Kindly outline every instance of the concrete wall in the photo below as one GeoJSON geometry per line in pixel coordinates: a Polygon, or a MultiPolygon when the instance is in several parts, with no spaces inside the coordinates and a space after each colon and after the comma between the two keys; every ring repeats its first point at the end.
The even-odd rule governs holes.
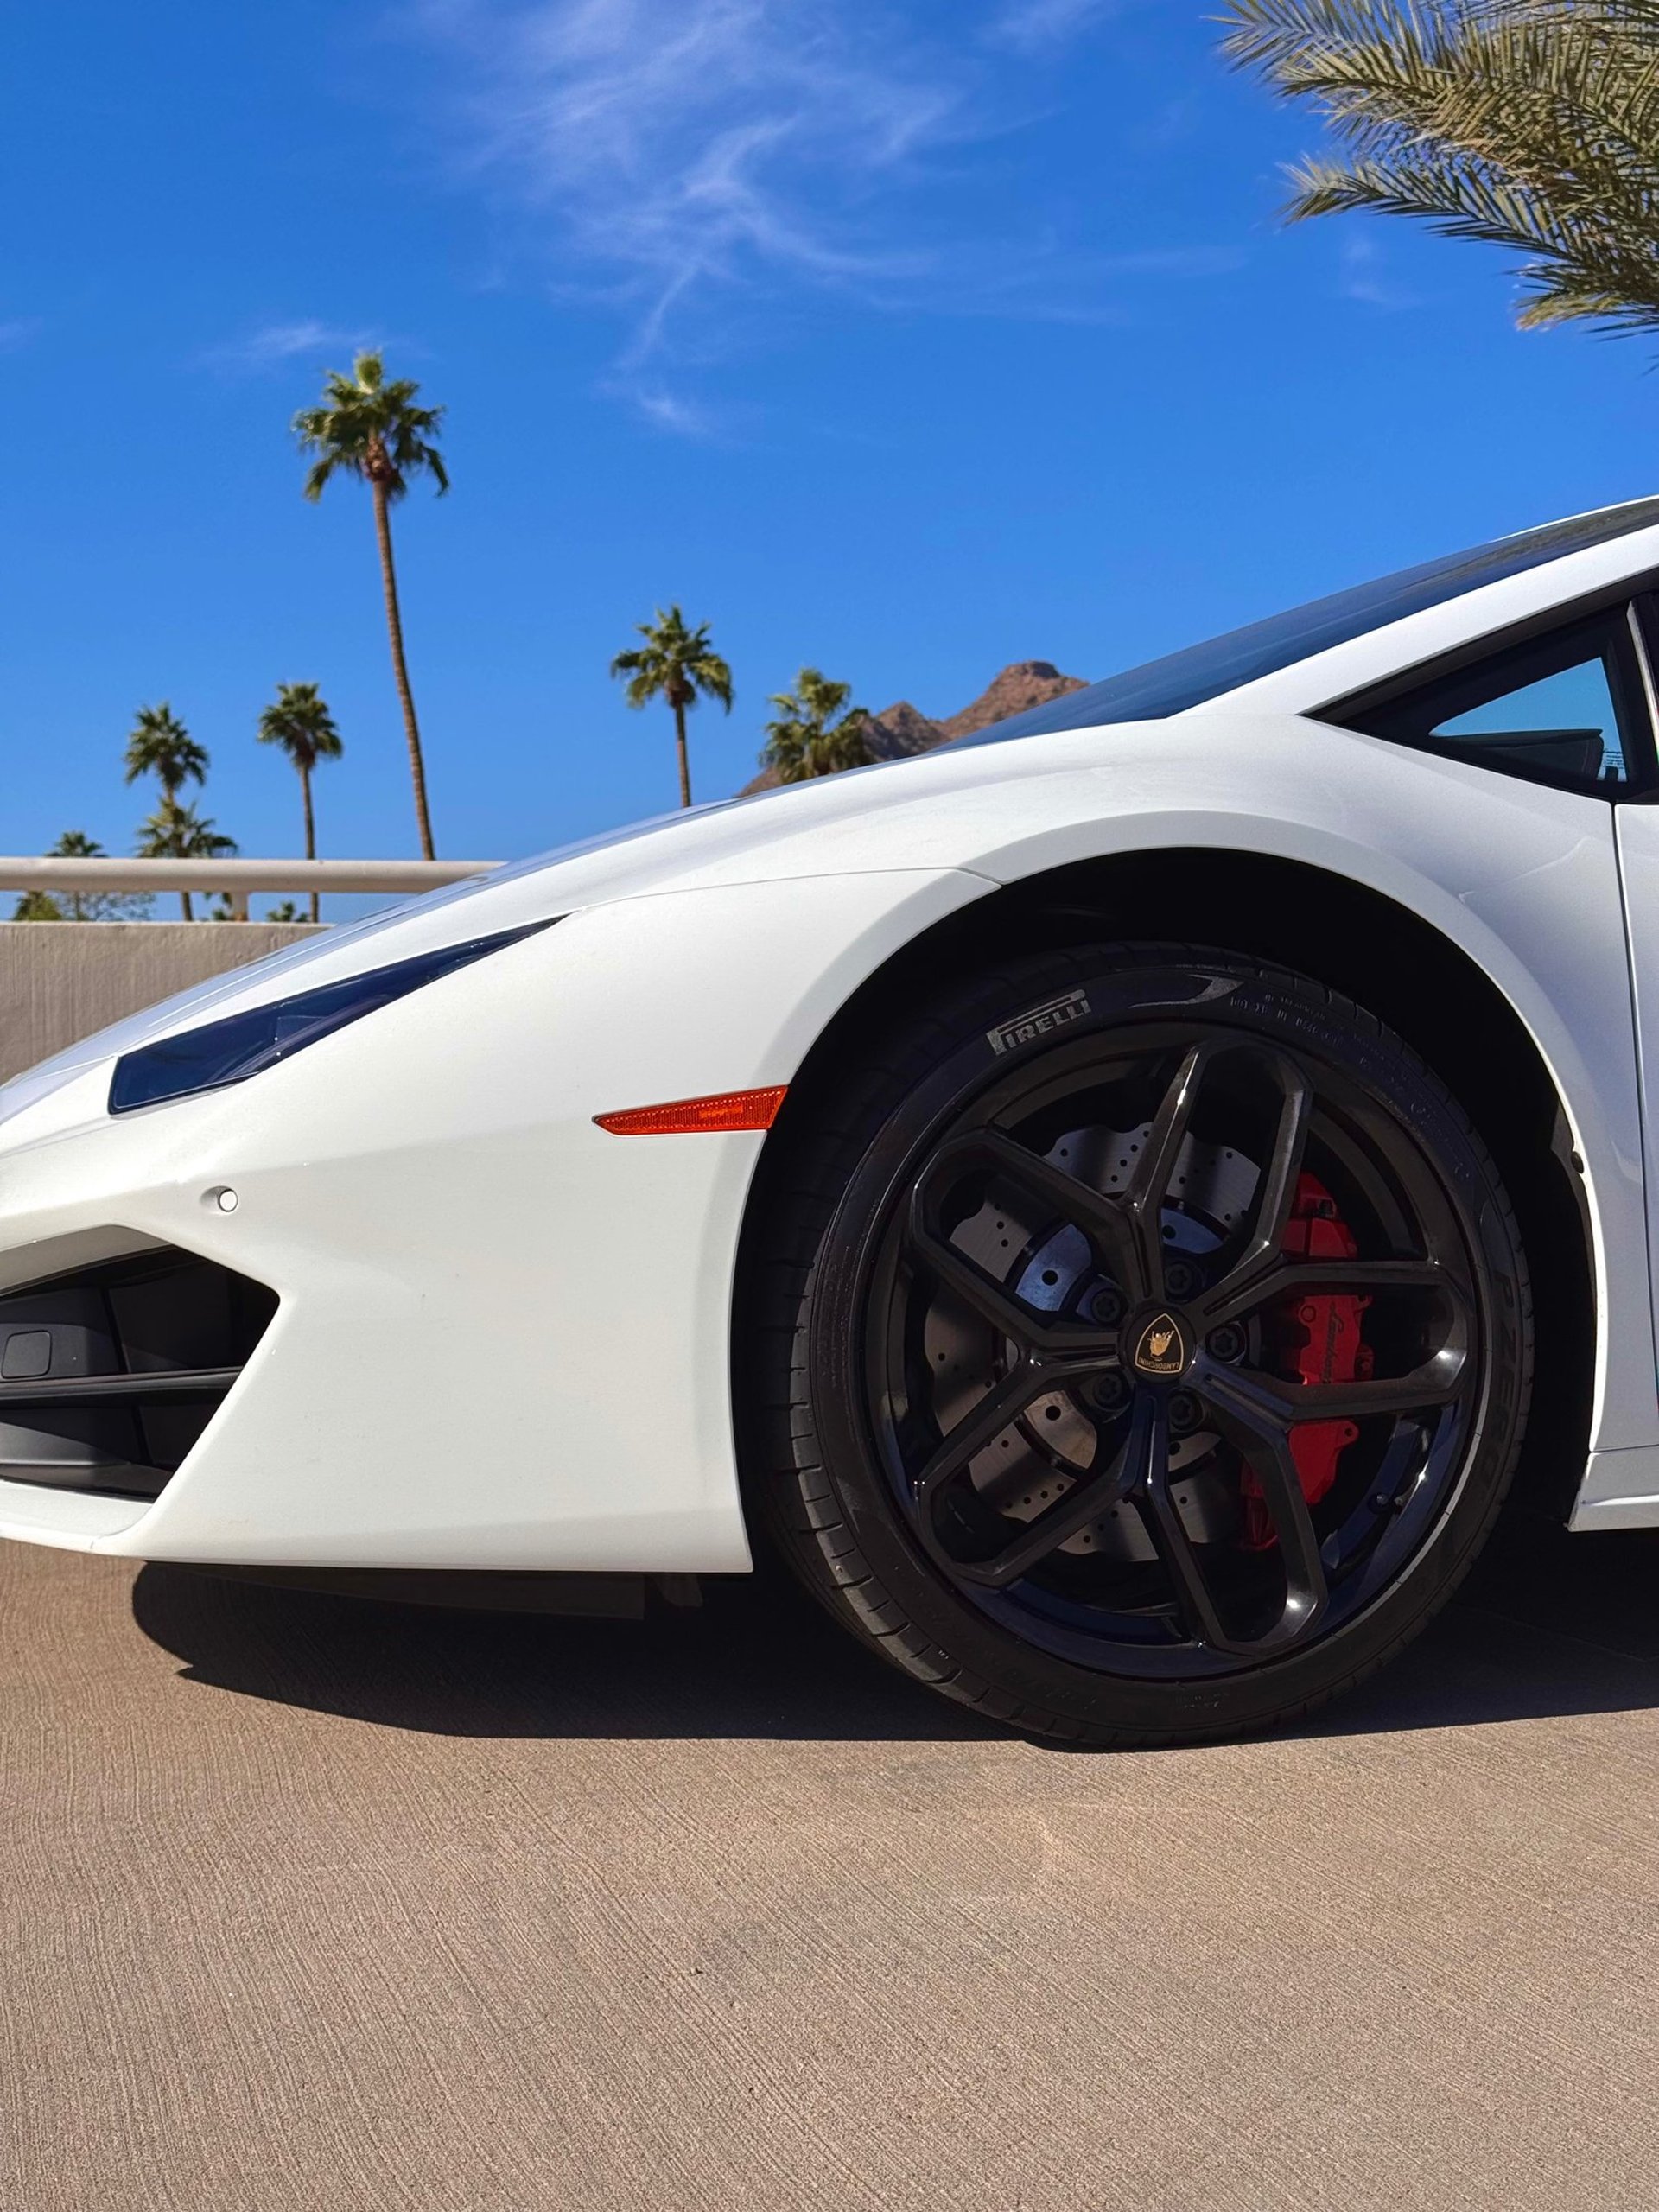
{"type": "Polygon", "coordinates": [[[257,923],[0,923],[0,1080],[5,1080],[83,1036],[173,994],[314,933],[311,925],[257,923]]]}

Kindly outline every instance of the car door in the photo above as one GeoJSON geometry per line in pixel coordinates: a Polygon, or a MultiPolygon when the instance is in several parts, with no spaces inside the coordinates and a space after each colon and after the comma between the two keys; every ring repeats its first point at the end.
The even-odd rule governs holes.
{"type": "MultiPolygon", "coordinates": [[[[1600,1028],[1607,1037],[1633,1032],[1645,1200],[1647,1281],[1631,1282],[1628,1258],[1622,1275],[1603,1280],[1600,1294],[1610,1307],[1633,1297],[1646,1301],[1648,1341],[1659,1348],[1659,1315],[1654,1312],[1654,1252],[1659,1249],[1659,804],[1655,753],[1654,670],[1659,625],[1643,594],[1626,588],[1467,648],[1427,671],[1417,671],[1334,711],[1332,718],[1400,744],[1477,761],[1487,769],[1560,791],[1564,808],[1581,817],[1583,837],[1605,842],[1617,870],[1627,950],[1625,971],[1595,976],[1589,986],[1614,1000],[1600,1028]]],[[[1601,1469],[1591,1484],[1658,1489],[1633,1463],[1659,1456],[1631,1438],[1632,1449],[1599,1455],[1626,1466],[1601,1469]]],[[[1627,1058],[1591,1071],[1610,1090],[1629,1084],[1630,1062],[1627,1058]]],[[[1623,1311],[1603,1314],[1600,1338],[1605,1360],[1609,1330],[1623,1322],[1623,1311]]]]}
{"type": "MultiPolygon", "coordinates": [[[[1636,774],[1615,811],[1617,841],[1630,955],[1632,1002],[1637,1031],[1651,1277],[1659,1288],[1659,1270],[1653,1268],[1652,1255],[1659,1251],[1659,777],[1650,768],[1646,775],[1636,774]]],[[[1632,601],[1630,625],[1637,639],[1650,722],[1659,722],[1653,675],[1659,667],[1659,598],[1643,593],[1632,601]]],[[[1659,1362],[1659,1313],[1656,1312],[1656,1365],[1659,1362]]]]}

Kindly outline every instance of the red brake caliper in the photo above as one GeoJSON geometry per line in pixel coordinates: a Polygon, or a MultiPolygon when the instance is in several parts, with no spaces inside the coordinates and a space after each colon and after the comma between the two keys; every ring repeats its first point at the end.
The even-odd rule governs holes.
{"type": "MultiPolygon", "coordinates": [[[[1265,1352],[1282,1372],[1309,1385],[1370,1378],[1375,1357],[1361,1338],[1363,1315],[1371,1300],[1358,1294],[1313,1294],[1264,1315],[1265,1352]]],[[[1281,1248],[1287,1260],[1353,1259],[1358,1255],[1357,1243],[1327,1190],[1316,1176],[1302,1173],[1281,1248]]],[[[1303,1421],[1291,1431],[1290,1449],[1308,1505],[1317,1505],[1337,1481],[1341,1454],[1359,1435],[1352,1421],[1303,1421]]],[[[1266,1550],[1277,1542],[1276,1534],[1257,1479],[1247,1465],[1240,1484],[1244,1517],[1241,1541],[1247,1549],[1266,1550]]]]}

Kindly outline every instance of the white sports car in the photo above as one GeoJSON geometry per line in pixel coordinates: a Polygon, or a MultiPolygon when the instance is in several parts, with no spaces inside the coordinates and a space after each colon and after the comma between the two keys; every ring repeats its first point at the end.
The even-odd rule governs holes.
{"type": "Polygon", "coordinates": [[[1248,1728],[1306,1710],[1389,1658],[1446,1599],[1489,1532],[1514,1478],[1582,1529],[1659,1525],[1659,1418],[1649,1241],[1659,1176],[1644,1102],[1659,1055],[1659,500],[1541,528],[1340,594],[1105,682],[942,751],[702,810],[515,868],[291,949],[98,1036],[0,1090],[0,1534],[112,1554],[249,1568],[455,1571],[644,1579],[746,1572],[762,1528],[845,1625],[914,1675],[1016,1728],[1096,1743],[1163,1742],[1248,1728]]]}

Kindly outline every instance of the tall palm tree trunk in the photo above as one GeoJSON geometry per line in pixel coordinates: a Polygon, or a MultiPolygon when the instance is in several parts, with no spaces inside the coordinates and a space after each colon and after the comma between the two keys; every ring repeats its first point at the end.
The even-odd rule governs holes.
{"type": "Polygon", "coordinates": [[[371,480],[393,669],[404,716],[423,857],[429,860],[435,857],[429,812],[420,734],[405,660],[386,492],[380,481],[371,480]]]}
{"type": "Polygon", "coordinates": [[[673,701],[682,808],[690,809],[692,804],[684,702],[677,697],[673,701]]]}
{"type": "MultiPolygon", "coordinates": [[[[302,785],[304,830],[305,855],[308,861],[314,861],[316,856],[314,813],[309,769],[302,766],[299,770],[302,785]]],[[[309,894],[310,921],[315,925],[320,921],[319,892],[314,887],[309,894]]]]}
{"type": "MultiPolygon", "coordinates": [[[[178,791],[182,787],[178,782],[168,781],[164,774],[161,779],[164,805],[170,807],[176,804],[178,791]]],[[[184,921],[190,922],[194,919],[191,895],[187,889],[181,892],[181,915],[184,921]]]]}

